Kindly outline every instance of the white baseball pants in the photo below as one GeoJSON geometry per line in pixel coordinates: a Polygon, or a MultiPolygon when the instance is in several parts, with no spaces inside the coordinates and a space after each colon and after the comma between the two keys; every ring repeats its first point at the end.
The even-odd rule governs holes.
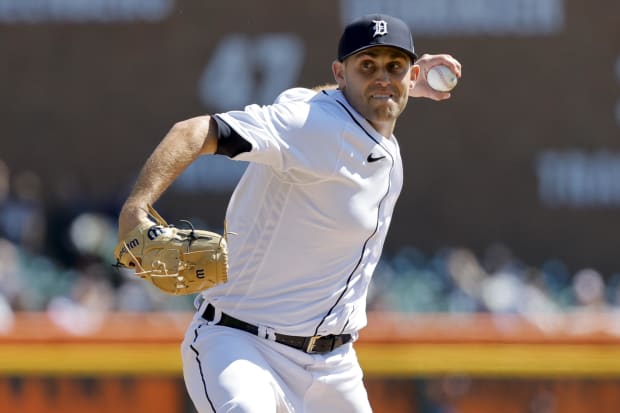
{"type": "Polygon", "coordinates": [[[299,350],[230,327],[214,325],[196,316],[189,327],[182,345],[184,380],[190,396],[199,413],[323,413],[327,412],[350,413],[370,413],[371,409],[362,380],[362,372],[351,342],[325,354],[307,354],[299,350]]]}

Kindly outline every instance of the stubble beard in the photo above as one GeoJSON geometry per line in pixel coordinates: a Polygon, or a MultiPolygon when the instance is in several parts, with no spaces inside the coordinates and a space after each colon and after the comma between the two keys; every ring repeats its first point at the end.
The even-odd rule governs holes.
{"type": "Polygon", "coordinates": [[[379,122],[396,122],[397,119],[403,111],[405,106],[395,101],[392,101],[385,104],[373,106],[369,105],[369,114],[373,120],[379,122]]]}
{"type": "Polygon", "coordinates": [[[350,94],[348,88],[342,88],[343,93],[349,102],[364,118],[372,124],[385,123],[390,122],[395,123],[398,118],[406,106],[406,100],[403,104],[393,100],[378,104],[370,97],[362,96],[358,95],[356,100],[354,94],[350,94]]]}

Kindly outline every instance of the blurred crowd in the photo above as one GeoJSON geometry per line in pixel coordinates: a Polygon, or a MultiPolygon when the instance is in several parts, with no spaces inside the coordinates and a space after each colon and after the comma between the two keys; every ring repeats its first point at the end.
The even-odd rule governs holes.
{"type": "MultiPolygon", "coordinates": [[[[119,205],[91,205],[78,199],[55,209],[46,207],[43,202],[40,179],[31,171],[12,175],[6,165],[0,160],[0,328],[16,311],[46,311],[62,320],[64,314],[71,314],[74,319],[83,315],[113,311],[187,311],[193,308],[192,297],[173,297],[164,295],[151,285],[138,279],[126,270],[119,270],[113,267],[112,251],[116,242],[116,218],[119,205]]],[[[513,255],[509,248],[498,244],[477,255],[468,248],[448,246],[429,255],[412,246],[404,246],[394,254],[385,254],[378,266],[369,292],[368,303],[370,310],[422,313],[427,312],[461,313],[482,312],[531,314],[538,313],[553,313],[577,310],[598,311],[620,306],[620,274],[603,275],[593,268],[570,272],[562,261],[551,259],[538,267],[529,265],[513,255]]]]}
{"type": "Polygon", "coordinates": [[[115,268],[112,252],[116,243],[116,220],[120,203],[115,200],[95,203],[82,199],[79,192],[69,184],[56,193],[56,203],[60,207],[52,207],[45,203],[41,178],[31,171],[11,173],[6,163],[0,160],[0,330],[10,324],[13,313],[20,311],[48,312],[50,316],[61,323],[70,315],[67,325],[79,326],[82,319],[86,324],[93,314],[101,314],[112,311],[184,311],[192,308],[193,297],[176,297],[166,296],[158,290],[132,275],[129,271],[115,268]]]}
{"type": "Polygon", "coordinates": [[[577,310],[590,311],[604,311],[620,304],[620,273],[605,277],[594,268],[587,268],[571,273],[563,262],[557,259],[550,259],[538,267],[528,265],[513,255],[509,248],[501,244],[490,245],[480,258],[467,248],[444,248],[428,256],[412,246],[403,247],[397,253],[382,260],[375,273],[369,297],[369,309],[418,313],[431,312],[458,313],[484,312],[514,314],[557,313],[577,310]]]}

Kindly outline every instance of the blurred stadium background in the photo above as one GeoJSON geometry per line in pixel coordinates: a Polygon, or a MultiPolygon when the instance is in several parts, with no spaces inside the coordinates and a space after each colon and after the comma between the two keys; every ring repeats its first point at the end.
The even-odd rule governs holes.
{"type": "MultiPolygon", "coordinates": [[[[169,0],[0,0],[0,267],[0,412],[193,412],[181,382],[178,345],[191,312],[191,297],[171,298],[111,267],[117,214],[142,162],[175,121],[192,116],[238,108],[250,103],[269,103],[282,89],[296,85],[313,86],[331,81],[330,64],[336,53],[336,40],[344,23],[363,13],[379,11],[396,15],[411,24],[418,52],[450,52],[463,62],[463,79],[449,102],[413,101],[396,129],[405,162],[405,185],[369,297],[370,323],[357,346],[376,412],[447,413],[612,413],[620,406],[620,263],[617,241],[620,225],[620,5],[617,0],[320,0],[314,2],[169,0]]],[[[195,163],[161,200],[157,208],[172,221],[187,218],[202,227],[220,231],[226,202],[245,165],[210,156],[195,163]]]]}

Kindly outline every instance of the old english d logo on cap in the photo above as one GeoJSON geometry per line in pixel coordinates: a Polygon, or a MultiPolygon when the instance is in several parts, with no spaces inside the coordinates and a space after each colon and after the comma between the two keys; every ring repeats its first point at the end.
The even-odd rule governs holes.
{"type": "Polygon", "coordinates": [[[374,25],[375,23],[373,37],[379,36],[387,34],[387,22],[384,20],[373,20],[374,25]]]}
{"type": "Polygon", "coordinates": [[[406,23],[399,19],[388,15],[378,14],[372,14],[361,17],[346,26],[340,39],[338,50],[338,60],[342,61],[352,55],[365,49],[376,46],[388,46],[396,48],[407,54],[414,62],[417,58],[414,49],[413,41],[410,30],[406,23]]]}

